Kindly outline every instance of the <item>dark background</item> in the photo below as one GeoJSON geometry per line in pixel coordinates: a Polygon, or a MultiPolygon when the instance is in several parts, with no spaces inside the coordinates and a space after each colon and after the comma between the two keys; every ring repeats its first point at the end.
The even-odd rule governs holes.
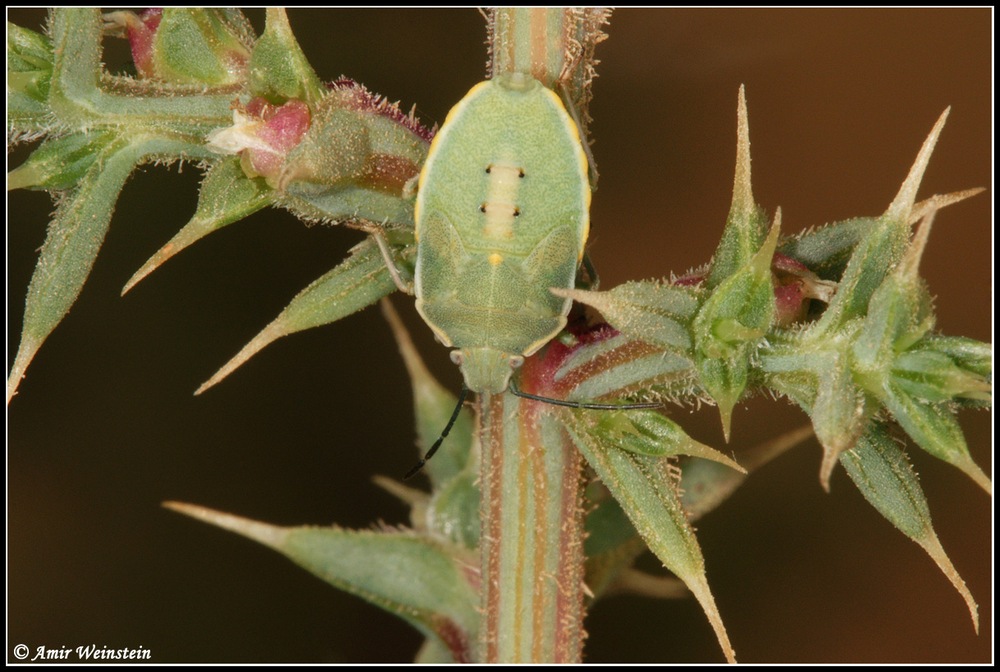
{"type": "MultiPolygon", "coordinates": [[[[410,661],[421,639],[412,628],[358,599],[334,590],[268,549],[159,508],[161,500],[184,500],[279,524],[405,523],[406,510],[369,481],[373,474],[399,475],[414,463],[412,413],[404,367],[377,309],[277,342],[201,398],[191,392],[275,316],[299,290],[337,263],[360,237],[345,229],[303,226],[286,213],[269,209],[210,237],[172,260],[120,299],[121,285],[194,213],[198,171],[144,167],[125,188],[103,250],[77,304],[41,349],[8,412],[8,644],[146,646],[157,661],[410,661]]],[[[991,184],[991,10],[621,10],[615,14],[599,56],[592,127],[602,180],[593,201],[591,251],[605,286],[687,270],[710,258],[729,207],[734,162],[737,88],[747,84],[755,196],[771,212],[782,206],[784,233],[886,209],[938,114],[950,104],[953,109],[921,189],[922,196],[991,184]]],[[[697,523],[711,584],[740,661],[988,662],[992,654],[992,502],[960,472],[912,450],[940,538],[980,605],[982,635],[974,635],[964,603],[927,556],[868,506],[840,470],[828,496],[818,487],[819,446],[813,441],[763,469],[720,509],[697,523]]],[[[292,11],[291,23],[320,77],[351,76],[432,124],[484,76],[483,21],[475,11],[292,11]]],[[[991,341],[992,191],[940,213],[921,267],[935,296],[941,331],[991,341]]],[[[721,661],[720,649],[697,603],[618,596],[598,605],[587,620],[589,661],[721,661]]],[[[17,191],[8,200],[8,358],[16,351],[26,289],[52,204],[44,193],[17,191]]],[[[734,413],[734,451],[803,423],[804,415],[784,402],[756,398],[734,413]]],[[[422,351],[443,382],[457,389],[461,377],[404,296],[394,297],[422,351]]],[[[991,473],[991,413],[964,414],[962,420],[976,462],[991,473]]],[[[672,413],[697,439],[722,446],[717,412],[672,413]]],[[[11,11],[14,22],[37,27],[40,12],[11,11]]]]}

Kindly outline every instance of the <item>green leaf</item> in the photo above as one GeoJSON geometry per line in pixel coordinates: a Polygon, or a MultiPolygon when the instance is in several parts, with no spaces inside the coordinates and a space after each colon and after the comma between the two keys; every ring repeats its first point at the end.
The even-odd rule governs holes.
{"type": "Polygon", "coordinates": [[[214,87],[223,87],[243,83],[250,54],[249,44],[244,44],[243,40],[251,30],[244,19],[235,26],[229,23],[240,15],[213,8],[174,8],[168,7],[163,9],[163,15],[155,34],[154,49],[155,68],[159,75],[170,82],[185,84],[198,84],[214,87]]]}
{"type": "MultiPolygon", "coordinates": [[[[646,547],[617,501],[609,495],[604,487],[595,483],[588,487],[588,499],[593,503],[587,516],[585,550],[587,559],[586,580],[589,587],[597,598],[611,586],[629,588],[621,583],[633,561],[646,547]]],[[[681,458],[680,502],[689,521],[693,522],[725,501],[747,478],[747,471],[726,458],[718,459],[719,453],[708,449],[711,454],[704,457],[681,458]]],[[[740,452],[740,461],[750,472],[814,435],[809,425],[782,434],[774,439],[740,452]]],[[[602,427],[606,424],[603,417],[594,423],[594,433],[603,437],[602,427]]],[[[657,415],[649,411],[621,413],[627,415],[638,413],[657,415]]],[[[693,451],[676,451],[698,454],[697,448],[693,451]]],[[[687,438],[689,444],[695,443],[687,438]]]]}
{"type": "MultiPolygon", "coordinates": [[[[738,123],[737,154],[732,203],[721,241],[713,257],[712,263],[704,284],[706,288],[713,289],[744,267],[761,248],[767,235],[767,218],[765,212],[754,201],[751,182],[751,164],[747,110],[744,87],[740,86],[738,102],[738,123]]],[[[767,261],[770,266],[770,256],[767,261]]]]}
{"type": "Polygon", "coordinates": [[[892,204],[882,216],[876,219],[871,227],[858,243],[840,281],[837,293],[820,319],[810,330],[811,337],[817,338],[838,328],[852,319],[865,316],[873,296],[886,278],[902,260],[907,251],[910,234],[910,217],[913,210],[917,190],[947,115],[947,111],[938,120],[922,147],[909,173],[892,204]]]}
{"type": "Polygon", "coordinates": [[[771,273],[771,264],[780,228],[780,210],[776,215],[771,231],[764,243],[742,267],[724,279],[705,302],[694,319],[692,331],[695,339],[696,365],[699,372],[699,382],[718,404],[725,436],[729,438],[732,410],[747,386],[752,350],[759,343],[770,328],[774,319],[775,303],[771,273]]]}
{"type": "Polygon", "coordinates": [[[770,328],[774,310],[774,301],[771,277],[771,263],[780,228],[780,212],[770,234],[762,247],[737,271],[726,278],[705,302],[694,321],[698,349],[707,356],[723,356],[738,349],[743,343],[759,339],[770,328]]]}
{"type": "Polygon", "coordinates": [[[76,185],[114,139],[114,134],[108,131],[95,130],[93,131],[76,133],[56,139],[47,139],[34,151],[24,163],[8,173],[7,190],[22,188],[48,190],[66,190],[76,185]]]}
{"type": "Polygon", "coordinates": [[[816,356],[812,364],[816,383],[815,400],[809,410],[815,433],[823,448],[824,454],[820,469],[820,481],[823,488],[829,492],[831,475],[841,453],[852,448],[865,429],[872,411],[865,396],[855,383],[848,363],[849,359],[842,351],[831,350],[816,356]]]}
{"type": "Polygon", "coordinates": [[[841,277],[855,248],[876,223],[876,218],[867,217],[846,220],[797,234],[781,242],[778,248],[778,252],[797,260],[822,278],[835,280],[841,277]]]}
{"type": "Polygon", "coordinates": [[[458,662],[474,661],[480,616],[478,612],[479,596],[472,584],[466,568],[471,559],[450,548],[406,531],[355,531],[338,528],[304,527],[278,527],[189,504],[166,502],[165,507],[249,538],[277,551],[328,583],[378,606],[410,623],[426,636],[438,638],[458,662]]]}
{"type": "Polygon", "coordinates": [[[320,99],[325,91],[322,82],[309,64],[292,32],[284,8],[268,8],[265,31],[255,45],[250,60],[250,76],[249,89],[252,96],[261,96],[273,103],[280,103],[290,99],[298,99],[311,103],[320,99]]]}
{"type": "Polygon", "coordinates": [[[553,294],[580,302],[598,310],[611,325],[628,336],[671,350],[689,353],[692,343],[688,327],[699,305],[696,290],[684,287],[668,285],[653,281],[641,282],[628,282],[605,292],[581,290],[552,289],[553,294]]]}
{"type": "Polygon", "coordinates": [[[909,228],[907,223],[880,217],[857,245],[839,283],[838,290],[821,318],[810,328],[809,333],[816,338],[838,329],[848,321],[866,315],[872,296],[904,254],[908,240],[909,228]]]}
{"type": "MultiPolygon", "coordinates": [[[[471,467],[436,488],[428,507],[428,528],[439,535],[470,550],[477,550],[480,540],[480,504],[481,494],[478,485],[479,475],[477,469],[471,467]]],[[[431,466],[437,458],[427,463],[431,466]]]]}
{"type": "Polygon", "coordinates": [[[273,190],[267,186],[263,179],[247,177],[240,165],[240,157],[234,156],[219,160],[208,170],[202,182],[195,215],[172,239],[152,256],[125,284],[121,294],[128,292],[132,287],[171,257],[203,237],[229,224],[244,218],[273,203],[275,196],[273,190]]]}
{"type": "Polygon", "coordinates": [[[871,378],[866,386],[875,393],[882,387],[897,353],[924,335],[932,325],[932,319],[928,319],[926,311],[931,301],[923,289],[904,282],[894,273],[884,281],[872,296],[863,326],[856,336],[852,346],[855,368],[861,376],[871,378]]]}
{"type": "MultiPolygon", "coordinates": [[[[593,436],[603,444],[640,455],[654,457],[691,456],[718,462],[738,471],[746,473],[736,462],[715,450],[690,438],[679,425],[656,411],[640,409],[624,411],[609,411],[598,414],[591,430],[593,436]]],[[[586,414],[593,418],[595,414],[586,414]]]]}
{"type": "MultiPolygon", "coordinates": [[[[7,63],[8,73],[40,72],[51,71],[53,58],[51,41],[44,35],[35,31],[19,26],[7,21],[7,63]]],[[[35,96],[37,101],[45,101],[45,95],[35,96]]]]}
{"type": "Polygon", "coordinates": [[[975,375],[986,378],[992,375],[992,367],[993,349],[991,344],[965,337],[959,337],[929,334],[912,348],[913,352],[926,350],[943,354],[947,356],[959,367],[975,375]]]}
{"type": "Polygon", "coordinates": [[[917,192],[941,132],[944,126],[950,111],[950,106],[938,118],[924,142],[899,191],[887,210],[884,216],[891,220],[900,220],[909,224],[910,217],[915,205],[917,192]]]}
{"type": "Polygon", "coordinates": [[[967,475],[988,494],[992,495],[992,485],[989,478],[973,460],[970,453],[961,428],[954,416],[953,411],[944,404],[930,403],[914,398],[894,384],[890,383],[882,400],[888,410],[917,445],[932,455],[958,468],[967,475]]]}
{"type": "Polygon", "coordinates": [[[853,449],[840,455],[841,463],[862,494],[886,519],[923,548],[931,557],[966,602],[977,633],[979,628],[978,608],[971,594],[942,547],[932,526],[929,509],[916,475],[908,462],[904,453],[881,424],[873,424],[853,449]]]}
{"type": "MultiPolygon", "coordinates": [[[[417,445],[420,456],[424,455],[438,438],[450,419],[457,403],[457,397],[441,385],[430,373],[412,342],[408,333],[390,301],[386,299],[381,302],[383,313],[389,323],[410,377],[413,388],[414,407],[417,431],[417,445]]],[[[474,441],[474,423],[471,411],[463,407],[448,436],[442,443],[434,458],[425,465],[424,470],[428,475],[435,489],[451,481],[467,469],[474,441]]],[[[478,539],[478,508],[476,509],[476,535],[478,539]]]]}
{"type": "Polygon", "coordinates": [[[676,480],[670,473],[668,460],[664,458],[652,458],[605,446],[592,432],[586,421],[575,414],[567,429],[574,443],[611,492],[649,547],[665,566],[684,582],[699,601],[713,628],[728,662],[735,662],[735,655],[707,582],[702,554],[696,538],[678,498],[676,480]]]}
{"type": "Polygon", "coordinates": [[[101,154],[100,159],[89,168],[77,187],[61,203],[54,216],[28,289],[21,340],[7,384],[7,403],[11,400],[29,364],[42,343],[67,313],[79,294],[103,242],[119,192],[135,166],[150,156],[186,154],[194,158],[208,154],[202,147],[170,138],[151,136],[137,136],[128,141],[120,140],[109,144],[101,154]]]}
{"type": "MultiPolygon", "coordinates": [[[[604,332],[607,337],[577,345],[569,343],[574,349],[558,366],[552,377],[566,390],[561,396],[572,401],[591,401],[599,399],[621,399],[640,392],[646,396],[651,392],[661,396],[671,397],[692,393],[695,370],[691,356],[660,348],[608,330],[604,332]]],[[[575,338],[565,333],[563,338],[575,338]]]]}
{"type": "Polygon", "coordinates": [[[991,402],[991,384],[983,375],[972,372],[958,365],[944,353],[932,350],[911,350],[899,355],[892,364],[892,378],[897,388],[909,395],[932,402],[948,401],[957,397],[963,397],[987,402],[991,402]]]}
{"type": "MultiPolygon", "coordinates": [[[[300,292],[282,312],[235,356],[195,391],[199,394],[218,383],[260,350],[279,338],[306,329],[331,323],[366,307],[393,292],[396,288],[377,245],[370,238],[355,247],[348,258],[300,292]]],[[[411,245],[403,249],[400,255],[404,264],[412,266],[416,247],[411,245]]]]}
{"type": "Polygon", "coordinates": [[[52,122],[47,102],[53,65],[52,43],[42,34],[7,22],[7,123],[8,135],[28,134],[48,128],[52,122]]]}
{"type": "Polygon", "coordinates": [[[990,408],[992,399],[992,368],[993,350],[991,345],[969,338],[928,334],[894,362],[893,378],[900,389],[921,398],[933,400],[930,395],[944,391],[951,393],[954,402],[961,407],[990,408]],[[947,357],[951,365],[944,365],[939,356],[947,357]],[[931,364],[923,357],[930,357],[941,365],[931,364]],[[934,390],[925,389],[929,385],[933,386],[934,390]]]}

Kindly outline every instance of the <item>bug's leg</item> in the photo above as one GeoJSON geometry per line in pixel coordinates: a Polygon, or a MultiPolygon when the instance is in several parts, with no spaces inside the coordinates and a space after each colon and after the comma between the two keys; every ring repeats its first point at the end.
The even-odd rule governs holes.
{"type": "Polygon", "coordinates": [[[394,282],[399,290],[406,294],[413,295],[414,291],[412,282],[405,282],[400,275],[387,242],[382,234],[379,230],[373,229],[368,231],[377,244],[386,264],[387,269],[394,282]]]}
{"type": "Polygon", "coordinates": [[[570,93],[567,82],[569,74],[576,63],[583,57],[579,54],[564,66],[563,70],[555,84],[556,91],[563,102],[564,106],[577,128],[580,138],[580,143],[587,159],[591,190],[596,192],[599,176],[589,138],[585,137],[585,133],[579,111],[570,93]]]}
{"type": "Polygon", "coordinates": [[[630,410],[656,408],[662,407],[662,403],[654,402],[636,402],[608,403],[578,402],[551,398],[520,391],[512,378],[507,389],[514,395],[519,397],[563,407],[594,410],[630,410]]]}
{"type": "Polygon", "coordinates": [[[469,393],[469,389],[463,385],[455,408],[447,424],[439,437],[416,465],[412,468],[404,475],[403,480],[407,480],[418,473],[437,451],[441,445],[443,441],[448,435],[457,420],[466,399],[469,393]]]}
{"type": "Polygon", "coordinates": [[[580,136],[580,143],[587,159],[591,190],[596,192],[599,177],[599,173],[597,169],[596,163],[593,155],[589,138],[584,137],[583,126],[580,119],[578,111],[570,98],[563,82],[559,82],[558,86],[560,90],[559,93],[571,118],[576,125],[580,136]]]}
{"type": "Polygon", "coordinates": [[[576,281],[576,285],[577,289],[583,289],[595,291],[599,288],[599,276],[587,252],[584,252],[576,281]]]}

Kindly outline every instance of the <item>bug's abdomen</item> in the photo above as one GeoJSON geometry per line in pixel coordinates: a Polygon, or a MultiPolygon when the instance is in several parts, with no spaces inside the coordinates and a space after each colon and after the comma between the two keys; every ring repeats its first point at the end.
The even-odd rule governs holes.
{"type": "Polygon", "coordinates": [[[460,348],[488,347],[514,354],[528,354],[548,340],[564,326],[568,301],[552,295],[549,287],[572,287],[576,272],[575,237],[563,229],[554,229],[527,257],[495,250],[473,251],[466,249],[454,228],[443,218],[434,218],[428,224],[434,231],[434,239],[449,241],[443,249],[425,245],[422,261],[426,266],[421,275],[422,296],[418,298],[417,307],[424,318],[450,344],[460,348]]]}

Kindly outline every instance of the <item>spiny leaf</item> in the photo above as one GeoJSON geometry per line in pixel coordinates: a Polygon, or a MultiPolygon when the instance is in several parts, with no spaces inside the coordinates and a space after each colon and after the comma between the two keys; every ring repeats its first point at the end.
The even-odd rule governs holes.
{"type": "Polygon", "coordinates": [[[328,583],[362,598],[406,620],[427,636],[436,636],[458,662],[471,662],[476,644],[479,621],[477,593],[465,568],[466,559],[457,559],[455,550],[427,540],[405,531],[355,531],[338,528],[303,527],[278,527],[194,505],[176,502],[165,502],[167,508],[236,533],[276,550],[328,583]]]}
{"type": "Polygon", "coordinates": [[[82,180],[88,169],[101,158],[102,152],[114,141],[114,134],[108,131],[92,130],[88,132],[74,133],[63,137],[47,139],[33,152],[25,162],[8,173],[7,186],[8,191],[20,188],[24,188],[56,191],[70,189],[82,180]]]}
{"type": "MultiPolygon", "coordinates": [[[[242,350],[196,390],[195,394],[200,394],[226,377],[259,351],[277,339],[295,332],[333,322],[373,304],[396,289],[379,249],[372,240],[366,240],[354,248],[350,256],[336,267],[301,291],[281,313],[278,317],[253,338],[242,350]]],[[[405,263],[411,263],[415,253],[415,245],[404,249],[400,254],[405,263]]]]}
{"type": "Polygon", "coordinates": [[[703,558],[696,539],[678,499],[675,482],[668,472],[668,461],[663,458],[651,458],[605,446],[594,436],[584,420],[576,416],[566,427],[575,444],[609,489],[649,547],[665,566],[684,582],[699,601],[713,628],[728,662],[735,662],[735,655],[706,579],[703,558]]]}
{"type": "Polygon", "coordinates": [[[854,382],[846,354],[832,349],[815,359],[814,370],[816,377],[816,396],[810,412],[815,433],[823,448],[823,458],[820,469],[820,481],[823,488],[829,493],[831,475],[841,453],[852,448],[865,429],[871,410],[866,403],[866,398],[854,382]]]}
{"type": "MultiPolygon", "coordinates": [[[[44,35],[35,31],[19,26],[7,21],[7,60],[8,75],[29,72],[41,73],[47,71],[51,71],[53,58],[51,41],[44,35]]],[[[32,94],[37,101],[44,102],[45,98],[42,91],[38,90],[32,94]]]]}
{"type": "Polygon", "coordinates": [[[840,327],[849,320],[866,315],[871,298],[889,274],[903,258],[908,246],[911,218],[917,190],[947,115],[947,111],[940,117],[919,151],[916,159],[893,202],[884,214],[873,222],[872,226],[856,246],[840,281],[837,293],[821,318],[809,331],[812,338],[819,338],[840,327]]]}
{"type": "Polygon", "coordinates": [[[941,195],[935,195],[921,201],[913,205],[910,211],[909,223],[913,224],[926,217],[931,213],[960,202],[986,191],[985,188],[974,188],[941,195]]]}
{"type": "MultiPolygon", "coordinates": [[[[990,344],[964,337],[953,337],[933,334],[929,334],[916,344],[893,364],[900,371],[894,371],[901,389],[905,389],[914,381],[901,379],[911,377],[912,372],[908,373],[906,356],[919,357],[925,352],[934,355],[942,355],[948,358],[961,373],[956,375],[975,377],[991,389],[993,349],[990,344]]],[[[955,390],[955,394],[960,396],[954,400],[961,403],[970,399],[977,400],[964,405],[975,407],[990,407],[992,398],[983,398],[976,392],[986,392],[980,387],[971,384],[965,391],[955,390]]]]}
{"type": "Polygon", "coordinates": [[[597,309],[611,325],[626,335],[665,348],[686,353],[691,349],[691,339],[688,326],[699,305],[695,290],[656,282],[627,282],[608,291],[601,292],[582,290],[551,289],[553,294],[583,303],[597,309]]]}
{"type": "Polygon", "coordinates": [[[739,269],[761,248],[767,232],[767,218],[764,212],[754,201],[751,183],[751,164],[747,110],[744,87],[740,86],[738,101],[738,129],[736,166],[731,207],[721,241],[714,255],[705,286],[710,289],[715,288],[739,269]]]}
{"type": "Polygon", "coordinates": [[[932,402],[948,401],[958,397],[990,402],[992,398],[992,385],[983,375],[968,370],[957,364],[943,352],[926,349],[908,351],[898,356],[892,364],[892,378],[899,389],[913,396],[932,402]]]}
{"type": "Polygon", "coordinates": [[[952,411],[944,404],[934,404],[916,399],[900,389],[897,384],[889,383],[886,395],[881,399],[888,410],[917,445],[932,455],[958,468],[967,475],[989,495],[992,495],[992,484],[990,479],[972,459],[963,433],[952,411]]]}
{"type": "MultiPolygon", "coordinates": [[[[392,305],[386,298],[380,304],[402,355],[413,387],[414,406],[417,429],[417,446],[421,457],[440,436],[456,405],[457,399],[432,376],[413,344],[406,329],[392,305]]],[[[473,418],[469,409],[463,409],[447,437],[433,459],[426,464],[425,469],[435,489],[454,478],[468,466],[473,440],[473,418]]]]}
{"type": "Polygon", "coordinates": [[[866,315],[872,296],[904,254],[909,236],[909,226],[903,220],[890,220],[884,216],[872,221],[872,225],[856,246],[840,280],[837,291],[825,312],[807,331],[807,339],[821,340],[830,333],[840,329],[848,321],[866,315]]]}
{"type": "Polygon", "coordinates": [[[892,362],[897,353],[904,351],[917,342],[934,327],[934,317],[930,297],[918,273],[919,261],[926,246],[935,211],[931,211],[919,224],[912,242],[898,264],[872,296],[864,323],[853,345],[855,367],[858,373],[866,379],[864,384],[877,395],[888,377],[892,362]]]}
{"type": "MultiPolygon", "coordinates": [[[[481,497],[478,469],[468,468],[435,489],[428,506],[428,530],[470,550],[478,549],[481,534],[480,525],[480,503],[481,497]]],[[[432,459],[428,464],[434,464],[432,459]]]]}
{"type": "Polygon", "coordinates": [[[118,139],[103,150],[99,160],[90,167],[76,188],[59,206],[52,221],[28,290],[20,345],[7,381],[7,404],[15,393],[28,365],[43,342],[66,314],[80,293],[104,239],[118,195],[128,177],[136,165],[150,155],[187,155],[194,158],[208,154],[201,146],[173,139],[153,136],[137,136],[128,141],[118,139]]]}
{"type": "Polygon", "coordinates": [[[590,401],[598,399],[620,399],[638,393],[645,395],[654,394],[662,398],[691,393],[695,372],[692,357],[660,349],[655,346],[618,334],[602,342],[587,343],[573,351],[555,373],[555,378],[565,385],[565,398],[576,401],[590,401]]]}
{"type": "Polygon", "coordinates": [[[585,580],[591,599],[596,600],[610,588],[620,575],[632,565],[637,557],[647,549],[645,544],[618,503],[601,483],[591,483],[586,490],[590,510],[586,517],[584,551],[586,560],[585,571],[585,580]]]}
{"type": "Polygon", "coordinates": [[[157,74],[168,81],[179,83],[222,87],[240,84],[245,80],[247,65],[250,55],[250,45],[247,38],[253,31],[239,12],[226,12],[217,8],[176,8],[166,7],[155,35],[153,61],[157,74]]]}
{"type": "Polygon", "coordinates": [[[908,221],[916,200],[916,195],[936,144],[950,111],[950,106],[941,114],[923,144],[910,170],[899,191],[887,210],[884,216],[890,219],[908,221]]]}
{"type": "Polygon", "coordinates": [[[9,141],[47,129],[53,123],[47,101],[53,64],[52,45],[48,38],[34,31],[7,22],[7,131],[9,141]]]}
{"type": "Polygon", "coordinates": [[[836,280],[840,278],[856,246],[876,223],[876,218],[867,217],[845,220],[793,235],[780,243],[777,251],[802,263],[822,278],[836,280]]]}
{"type": "Polygon", "coordinates": [[[640,455],[655,457],[691,456],[718,462],[745,474],[746,470],[730,458],[716,450],[692,439],[683,431],[679,425],[658,412],[650,410],[631,410],[602,412],[593,423],[592,434],[604,444],[640,455]]]}
{"type": "Polygon", "coordinates": [[[849,475],[864,496],[886,519],[921,546],[931,557],[966,602],[977,633],[979,628],[978,608],[971,594],[942,547],[933,528],[927,503],[916,476],[901,449],[892,439],[885,427],[874,423],[853,449],[841,454],[840,460],[849,475]]]}
{"type": "Polygon", "coordinates": [[[693,321],[692,330],[695,340],[696,362],[699,373],[699,382],[718,404],[726,441],[730,435],[732,410],[747,386],[752,350],[772,326],[775,310],[775,300],[772,282],[771,265],[780,229],[780,213],[779,209],[770,233],[758,250],[719,284],[704,303],[693,321]]]}
{"type": "Polygon", "coordinates": [[[265,31],[255,45],[250,59],[250,94],[256,96],[261,96],[275,103],[291,99],[298,99],[313,103],[325,94],[323,84],[308,62],[291,30],[287,15],[283,8],[268,8],[265,31]]]}

